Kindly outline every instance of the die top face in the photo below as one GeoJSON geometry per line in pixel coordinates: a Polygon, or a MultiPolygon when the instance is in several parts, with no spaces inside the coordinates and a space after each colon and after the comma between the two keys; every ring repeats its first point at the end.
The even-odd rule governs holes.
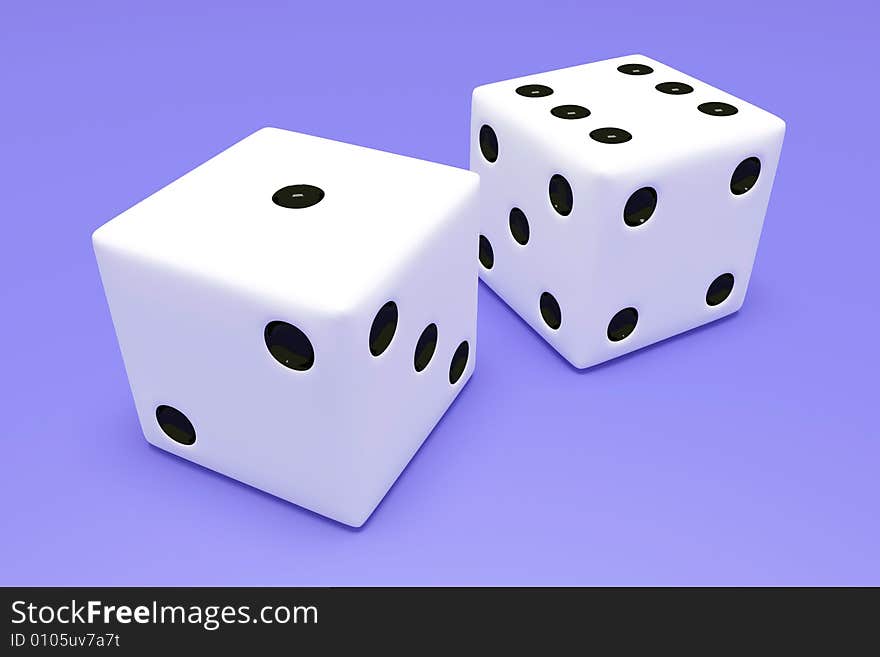
{"type": "Polygon", "coordinates": [[[707,151],[715,151],[772,137],[781,139],[786,124],[775,115],[643,55],[632,55],[484,85],[474,90],[475,120],[493,121],[500,117],[519,134],[503,134],[493,125],[502,146],[495,145],[495,160],[504,158],[504,142],[521,139],[550,148],[597,173],[613,174],[640,169],[707,151]]]}
{"type": "Polygon", "coordinates": [[[251,294],[330,314],[349,310],[401,271],[436,234],[448,229],[454,222],[471,220],[467,208],[479,185],[475,173],[447,166],[275,128],[264,128],[249,136],[100,227],[93,236],[96,248],[118,249],[135,258],[212,279],[251,294]]]}

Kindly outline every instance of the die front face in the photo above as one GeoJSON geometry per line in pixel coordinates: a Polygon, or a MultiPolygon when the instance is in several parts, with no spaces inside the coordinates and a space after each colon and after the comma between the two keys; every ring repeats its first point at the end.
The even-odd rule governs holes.
{"type": "Polygon", "coordinates": [[[488,85],[474,91],[471,130],[471,169],[481,174],[481,277],[515,310],[576,367],[588,367],[737,311],[744,299],[784,136],[784,123],[777,117],[644,56],[636,55],[488,85]]]}
{"type": "Polygon", "coordinates": [[[365,521],[471,375],[475,357],[477,264],[475,260],[477,176],[467,171],[275,129],[264,128],[96,230],[93,239],[105,289],[144,434],[150,443],[351,526],[365,521]]]}

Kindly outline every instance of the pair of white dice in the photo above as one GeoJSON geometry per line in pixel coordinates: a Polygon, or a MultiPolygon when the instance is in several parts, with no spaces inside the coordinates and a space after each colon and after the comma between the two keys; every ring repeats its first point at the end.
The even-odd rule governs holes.
{"type": "Polygon", "coordinates": [[[784,122],[770,114],[645,57],[632,56],[479,87],[473,95],[471,172],[272,128],[258,131],[99,228],[93,237],[100,270],[144,434],[150,443],[351,526],[362,526],[471,375],[475,363],[477,271],[527,321],[577,367],[587,367],[736,311],[743,301],[783,140],[784,122]]]}

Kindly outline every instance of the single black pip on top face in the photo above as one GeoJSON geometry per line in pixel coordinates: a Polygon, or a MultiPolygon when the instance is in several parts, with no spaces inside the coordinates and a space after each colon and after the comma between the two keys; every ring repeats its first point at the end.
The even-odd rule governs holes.
{"type": "Polygon", "coordinates": [[[325,195],[324,191],[320,188],[309,184],[297,184],[284,187],[275,192],[272,197],[272,201],[278,206],[291,209],[304,209],[315,205],[321,201],[325,195]]]}
{"type": "Polygon", "coordinates": [[[653,69],[649,66],[641,64],[631,63],[618,66],[617,70],[622,73],[635,76],[646,75],[653,73],[653,69]]]}
{"type": "Polygon", "coordinates": [[[730,116],[737,114],[738,110],[735,106],[721,102],[708,102],[698,105],[698,110],[701,112],[710,116],[717,116],[721,117],[730,116]]]}
{"type": "Polygon", "coordinates": [[[631,140],[633,136],[627,131],[619,128],[609,127],[604,128],[599,128],[594,130],[589,133],[591,138],[595,141],[606,144],[619,144],[627,142],[631,140]]]}
{"type": "Polygon", "coordinates": [[[560,105],[551,109],[551,114],[558,118],[571,120],[585,118],[591,115],[590,110],[585,107],[577,105],[560,105]]]}
{"type": "Polygon", "coordinates": [[[693,87],[685,83],[677,82],[662,82],[664,83],[657,84],[655,88],[660,92],[671,95],[684,95],[694,91],[693,87]]]}
{"type": "Polygon", "coordinates": [[[516,89],[516,93],[523,97],[532,98],[546,97],[553,94],[553,89],[547,86],[539,84],[530,84],[521,86],[516,89]]]}

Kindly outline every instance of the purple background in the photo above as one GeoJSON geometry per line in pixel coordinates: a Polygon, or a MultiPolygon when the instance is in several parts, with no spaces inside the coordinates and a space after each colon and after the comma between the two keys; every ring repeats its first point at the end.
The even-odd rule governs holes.
{"type": "Polygon", "coordinates": [[[134,10],[116,2],[3,2],[0,11],[0,163],[2,234],[2,410],[0,584],[880,584],[880,467],[875,411],[877,353],[877,163],[876,8],[845,1],[785,9],[769,2],[491,2],[395,3],[153,2],[134,10]],[[570,367],[484,286],[480,286],[479,364],[471,382],[362,531],[351,530],[146,445],[139,428],[90,244],[92,229],[266,123],[466,167],[470,90],[478,84],[635,52],[648,54],[766,108],[788,121],[788,133],[747,303],[738,315],[581,374],[570,367]]]}

